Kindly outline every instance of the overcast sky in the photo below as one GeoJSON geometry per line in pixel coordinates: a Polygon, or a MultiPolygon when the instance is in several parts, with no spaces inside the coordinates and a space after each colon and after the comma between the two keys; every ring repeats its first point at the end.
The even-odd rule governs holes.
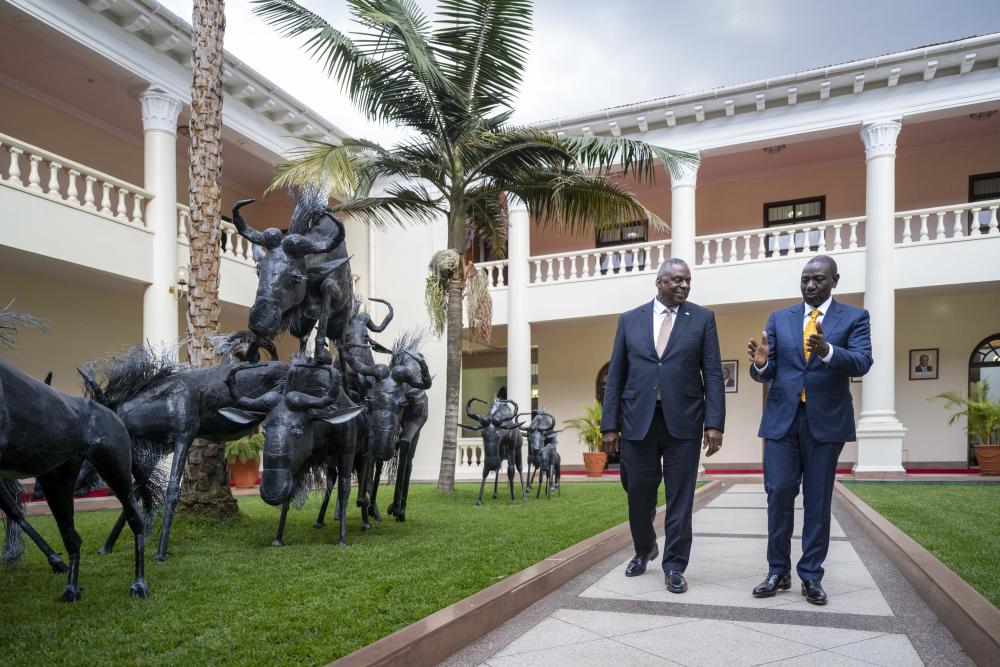
{"type": "MultiPolygon", "coordinates": [[[[520,122],[541,121],[644,100],[770,77],[974,35],[1000,32],[1000,0],[655,0],[536,0],[532,50],[515,117],[520,122]]],[[[226,49],[351,135],[389,142],[400,136],[396,130],[372,124],[358,114],[302,52],[297,42],[282,38],[251,13],[249,0],[227,0],[226,49]]],[[[352,31],[344,0],[306,0],[301,3],[324,16],[335,28],[352,31]]],[[[190,23],[191,0],[159,0],[190,23]]],[[[436,3],[432,0],[416,0],[430,14],[436,3]]]]}

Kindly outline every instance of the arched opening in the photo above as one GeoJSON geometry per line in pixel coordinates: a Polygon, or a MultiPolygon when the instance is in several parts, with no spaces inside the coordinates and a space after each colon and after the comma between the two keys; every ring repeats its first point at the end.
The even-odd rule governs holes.
{"type": "MultiPolygon", "coordinates": [[[[995,400],[1000,400],[1000,331],[985,338],[976,345],[970,357],[969,366],[969,384],[983,380],[988,381],[990,388],[990,396],[995,400]]],[[[976,464],[974,445],[970,437],[968,455],[970,464],[976,464]]]]}

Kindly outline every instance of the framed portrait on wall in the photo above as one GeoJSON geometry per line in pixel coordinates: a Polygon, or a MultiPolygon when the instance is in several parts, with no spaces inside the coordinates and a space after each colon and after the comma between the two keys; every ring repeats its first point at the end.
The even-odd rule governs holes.
{"type": "Polygon", "coordinates": [[[909,352],[909,380],[921,380],[938,379],[939,369],[939,349],[935,348],[928,348],[924,349],[911,349],[909,352]]]}
{"type": "Polygon", "coordinates": [[[722,360],[722,367],[723,383],[726,393],[736,393],[738,390],[738,370],[739,364],[738,360],[722,360]]]}

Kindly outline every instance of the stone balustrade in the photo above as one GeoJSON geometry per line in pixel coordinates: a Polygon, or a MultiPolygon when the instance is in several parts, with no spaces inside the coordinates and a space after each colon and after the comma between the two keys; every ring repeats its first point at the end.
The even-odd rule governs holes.
{"type": "Polygon", "coordinates": [[[144,229],[148,228],[145,218],[145,205],[153,195],[142,188],[4,134],[0,134],[0,184],[19,189],[129,225],[144,229]]]}
{"type": "MultiPolygon", "coordinates": [[[[221,226],[223,234],[223,242],[222,257],[231,259],[251,266],[255,266],[252,249],[252,244],[238,233],[233,223],[223,220],[221,226]]],[[[177,203],[178,229],[178,242],[184,245],[189,245],[190,211],[189,207],[177,203]]]]}
{"type": "Polygon", "coordinates": [[[841,219],[755,229],[700,236],[695,239],[698,249],[697,266],[704,267],[764,261],[794,255],[827,254],[856,249],[863,246],[860,236],[864,226],[865,217],[854,217],[841,219]]]}
{"type": "Polygon", "coordinates": [[[998,208],[1000,208],[1000,199],[957,204],[900,212],[895,215],[897,245],[906,246],[924,243],[933,243],[998,235],[998,208]]]}

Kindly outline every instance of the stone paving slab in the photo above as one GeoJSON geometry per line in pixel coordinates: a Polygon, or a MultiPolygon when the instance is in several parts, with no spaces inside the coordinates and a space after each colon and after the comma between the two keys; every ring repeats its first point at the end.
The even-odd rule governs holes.
{"type": "MultiPolygon", "coordinates": [[[[799,580],[793,575],[793,588],[772,598],[756,599],[749,593],[766,571],[766,539],[754,534],[716,534],[720,523],[734,520],[734,512],[765,514],[765,508],[748,499],[762,494],[758,484],[736,484],[695,513],[692,559],[686,573],[689,591],[679,596],[667,592],[657,562],[641,577],[625,578],[622,571],[632,554],[629,548],[597,565],[446,661],[448,667],[471,665],[534,665],[584,667],[591,665],[679,665],[696,666],[777,664],[799,666],[852,665],[971,665],[949,633],[886,558],[853,523],[849,515],[840,512],[837,539],[832,540],[823,583],[831,599],[825,608],[807,604],[799,592],[799,580]]],[[[799,540],[793,540],[793,563],[800,553],[799,540]]]]}

